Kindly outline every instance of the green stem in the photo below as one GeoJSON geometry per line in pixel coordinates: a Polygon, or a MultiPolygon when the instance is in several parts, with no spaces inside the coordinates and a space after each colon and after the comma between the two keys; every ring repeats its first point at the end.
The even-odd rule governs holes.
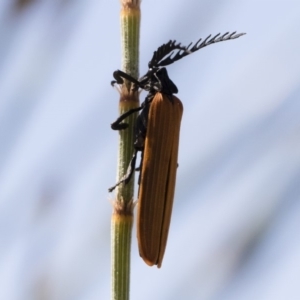
{"type": "MultiPolygon", "coordinates": [[[[111,224],[112,270],[112,300],[128,300],[130,287],[130,257],[131,235],[133,220],[133,215],[134,175],[129,184],[120,184],[116,190],[116,198],[113,205],[113,212],[111,224]]],[[[137,79],[139,75],[138,67],[139,61],[139,41],[140,19],[140,5],[139,0],[121,0],[121,30],[122,52],[122,70],[137,79]]],[[[119,150],[118,159],[117,182],[126,174],[128,166],[133,154],[134,134],[134,126],[136,118],[136,113],[125,119],[129,126],[126,130],[119,131],[119,150]]],[[[128,110],[139,106],[139,98],[138,92],[131,90],[131,82],[125,81],[120,90],[119,112],[121,114],[128,110]]]]}
{"type": "Polygon", "coordinates": [[[112,300],[129,300],[130,282],[130,257],[131,235],[133,220],[132,211],[133,207],[130,203],[127,208],[127,216],[124,212],[124,207],[120,207],[120,210],[117,209],[115,204],[115,210],[112,217],[111,226],[112,244],[111,242],[112,260],[112,300]]]}

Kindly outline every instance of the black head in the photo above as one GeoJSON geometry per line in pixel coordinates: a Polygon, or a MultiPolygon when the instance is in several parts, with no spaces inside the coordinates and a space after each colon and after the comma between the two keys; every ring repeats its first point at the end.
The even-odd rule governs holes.
{"type": "Polygon", "coordinates": [[[169,79],[168,73],[166,68],[161,68],[154,74],[157,79],[158,82],[160,82],[160,88],[158,91],[165,94],[170,95],[178,93],[178,90],[176,86],[170,78],[169,79]]]}
{"type": "Polygon", "coordinates": [[[139,87],[147,91],[153,95],[158,92],[165,93],[163,94],[171,95],[175,93],[178,93],[178,90],[176,86],[173,82],[169,77],[166,68],[161,68],[156,67],[152,68],[149,68],[148,72],[140,79],[139,83],[139,87]]]}

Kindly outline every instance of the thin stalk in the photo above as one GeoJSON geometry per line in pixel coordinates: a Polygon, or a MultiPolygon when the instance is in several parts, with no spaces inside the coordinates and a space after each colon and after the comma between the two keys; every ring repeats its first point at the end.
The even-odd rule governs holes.
{"type": "MultiPolygon", "coordinates": [[[[111,295],[113,300],[128,300],[130,287],[130,258],[131,236],[133,220],[133,215],[134,175],[129,184],[120,184],[116,190],[116,196],[113,206],[113,212],[111,222],[111,247],[112,257],[111,261],[112,291],[111,295]]],[[[139,42],[140,20],[140,0],[121,0],[121,14],[120,12],[121,26],[122,58],[122,70],[136,78],[140,77],[138,68],[139,62],[139,42]]],[[[126,172],[128,166],[133,154],[134,132],[134,125],[136,118],[136,113],[125,119],[129,126],[126,130],[119,131],[119,147],[117,177],[118,182],[126,172]]],[[[126,81],[120,88],[120,92],[119,113],[122,114],[130,109],[135,108],[139,106],[139,97],[138,92],[131,89],[131,83],[126,81]]]]}

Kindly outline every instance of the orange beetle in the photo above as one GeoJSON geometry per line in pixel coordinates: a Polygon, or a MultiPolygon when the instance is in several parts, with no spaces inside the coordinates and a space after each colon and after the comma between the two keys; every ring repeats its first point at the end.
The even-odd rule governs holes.
{"type": "Polygon", "coordinates": [[[235,39],[245,34],[233,32],[222,35],[219,34],[213,37],[209,36],[204,40],[200,39],[195,44],[184,47],[175,41],[171,41],[159,47],[154,53],[149,65],[149,70],[143,77],[138,80],[119,70],[113,73],[115,80],[111,84],[123,84],[125,79],[133,83],[135,89],[142,89],[148,91],[145,101],[137,108],[132,109],[124,113],[111,125],[112,129],[119,130],[127,129],[128,125],[122,121],[134,112],[141,111],[137,118],[133,156],[126,173],[118,183],[109,189],[110,192],[121,183],[127,184],[130,180],[134,171],[138,152],[142,153],[140,170],[138,200],[137,225],[137,235],[140,255],[149,266],[156,265],[161,266],[167,242],[172,210],[176,180],[180,127],[183,110],[182,102],[174,95],[179,91],[169,77],[167,71],[164,67],[206,46],[219,42],[235,39]]]}

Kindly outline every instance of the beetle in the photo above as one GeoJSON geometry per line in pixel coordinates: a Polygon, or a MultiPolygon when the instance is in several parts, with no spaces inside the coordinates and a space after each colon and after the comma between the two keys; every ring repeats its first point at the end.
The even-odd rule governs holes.
{"type": "Polygon", "coordinates": [[[137,152],[141,152],[138,198],[137,227],[137,236],[140,255],[149,266],[157,265],[159,269],[162,263],[167,241],[171,217],[175,189],[180,127],[183,110],[182,102],[174,94],[178,93],[177,87],[169,77],[165,67],[186,56],[202,48],[215,43],[235,39],[245,34],[244,33],[228,32],[222,35],[218,34],[213,37],[209,35],[205,40],[199,39],[192,47],[192,43],[185,47],[173,40],[159,47],[154,53],[152,58],[148,64],[148,72],[138,80],[123,71],[118,70],[113,73],[114,80],[111,84],[123,84],[125,79],[132,83],[132,90],[140,89],[149,92],[141,106],[127,111],[118,118],[111,126],[113,130],[125,130],[129,125],[123,121],[131,114],[140,111],[135,123],[135,133],[134,152],[126,173],[119,182],[109,189],[110,193],[121,183],[128,184],[136,168],[137,152]]]}

